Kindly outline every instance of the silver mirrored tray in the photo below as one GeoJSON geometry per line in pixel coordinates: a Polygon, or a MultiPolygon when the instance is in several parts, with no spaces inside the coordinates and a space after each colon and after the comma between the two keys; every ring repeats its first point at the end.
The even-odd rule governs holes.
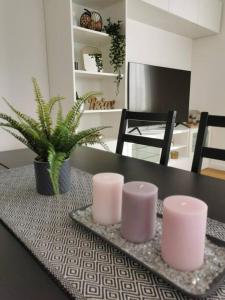
{"type": "Polygon", "coordinates": [[[168,266],[163,260],[161,256],[161,249],[160,251],[162,228],[162,219],[157,216],[156,236],[150,241],[145,243],[137,244],[129,242],[120,236],[120,224],[105,226],[97,224],[93,221],[92,217],[91,206],[88,206],[72,212],[70,213],[70,217],[76,222],[80,224],[93,233],[97,235],[145,267],[149,270],[162,278],[178,289],[192,297],[204,297],[215,289],[217,285],[225,276],[225,242],[218,240],[218,239],[207,236],[206,243],[204,265],[199,269],[192,272],[184,272],[178,271],[168,266]]]}

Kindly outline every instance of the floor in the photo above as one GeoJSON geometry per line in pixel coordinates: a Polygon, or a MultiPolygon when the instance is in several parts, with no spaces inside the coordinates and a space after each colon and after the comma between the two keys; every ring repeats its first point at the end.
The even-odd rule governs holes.
{"type": "Polygon", "coordinates": [[[225,171],[218,170],[210,168],[205,168],[207,169],[203,169],[201,172],[201,174],[212,177],[215,177],[216,178],[225,180],[225,171]]]}
{"type": "MultiPolygon", "coordinates": [[[[158,148],[154,148],[152,147],[135,144],[133,144],[132,147],[132,152],[131,156],[140,159],[156,163],[159,163],[160,159],[160,152],[158,148]]],[[[211,177],[217,178],[220,179],[225,180],[225,171],[215,169],[211,168],[206,168],[201,171],[201,174],[211,177]]],[[[190,159],[185,158],[184,161],[182,159],[176,160],[170,160],[168,165],[170,166],[188,170],[190,170],[191,166],[190,163],[190,159]],[[187,166],[187,168],[185,167],[183,166],[187,166]]]]}

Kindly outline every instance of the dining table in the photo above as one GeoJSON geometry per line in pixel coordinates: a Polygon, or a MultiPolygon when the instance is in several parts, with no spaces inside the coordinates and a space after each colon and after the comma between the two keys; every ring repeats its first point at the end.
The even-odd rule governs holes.
{"type": "MultiPolygon", "coordinates": [[[[103,172],[111,172],[123,174],[125,182],[134,181],[144,181],[152,183],[158,186],[159,190],[159,199],[162,200],[171,195],[189,195],[203,200],[208,206],[208,217],[225,224],[225,181],[209,177],[195,173],[146,161],[120,155],[109,152],[88,147],[77,147],[71,156],[71,165],[76,168],[92,175],[103,172]]],[[[0,225],[0,300],[62,300],[75,299],[45,267],[39,260],[18,238],[2,219],[0,225]]],[[[176,289],[165,283],[161,279],[156,277],[155,282],[145,282],[143,286],[145,287],[146,296],[140,291],[125,295],[124,299],[187,299],[189,298],[180,292],[177,297],[176,289]]],[[[0,152],[0,163],[6,167],[0,167],[0,174],[3,176],[12,169],[21,167],[32,164],[36,155],[29,149],[18,149],[8,151],[0,152]]],[[[225,288],[220,288],[219,292],[210,299],[225,299],[225,288]]],[[[115,296],[100,295],[101,297],[93,296],[86,299],[119,299],[115,296]]],[[[125,278],[123,278],[126,285],[132,284],[131,280],[122,270],[120,276],[125,278]]],[[[0,211],[1,209],[1,196],[2,192],[0,189],[0,211]]],[[[145,268],[140,269],[144,277],[145,268]]],[[[134,281],[138,281],[135,277],[134,281]]]]}

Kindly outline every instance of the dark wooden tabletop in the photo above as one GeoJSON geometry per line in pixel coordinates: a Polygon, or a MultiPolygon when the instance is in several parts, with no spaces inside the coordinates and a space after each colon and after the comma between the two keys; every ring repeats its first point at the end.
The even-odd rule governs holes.
{"type": "MultiPolygon", "coordinates": [[[[125,177],[125,181],[138,180],[142,180],[154,183],[159,187],[159,196],[161,200],[167,196],[175,194],[183,194],[198,197],[207,203],[209,207],[209,217],[221,221],[225,223],[225,181],[211,178],[204,176],[170,167],[166,167],[140,160],[124,157],[107,152],[83,147],[77,149],[72,156],[72,165],[93,174],[104,171],[122,173],[125,177]]],[[[1,222],[0,224],[0,299],[9,300],[65,300],[71,299],[53,279],[29,252],[1,222]]],[[[32,163],[35,156],[30,150],[16,150],[14,151],[0,152],[0,163],[2,163],[10,168],[17,167],[32,163]]]]}

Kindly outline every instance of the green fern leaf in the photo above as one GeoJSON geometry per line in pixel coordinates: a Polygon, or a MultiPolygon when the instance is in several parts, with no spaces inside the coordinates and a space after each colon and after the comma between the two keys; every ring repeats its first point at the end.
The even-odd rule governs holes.
{"type": "Polygon", "coordinates": [[[84,114],[79,112],[78,112],[76,117],[73,123],[73,124],[70,129],[71,131],[71,133],[75,134],[77,129],[78,129],[82,115],[84,114]]]}
{"type": "MultiPolygon", "coordinates": [[[[91,97],[101,95],[101,93],[95,92],[92,91],[92,92],[87,93],[75,101],[74,105],[68,113],[65,119],[65,125],[69,128],[71,129],[72,126],[74,132],[74,130],[78,127],[74,127],[74,124],[73,124],[77,117],[79,117],[80,113],[82,115],[81,109],[84,103],[91,97]]],[[[79,122],[75,122],[78,124],[75,126],[78,126],[79,122]]]]}
{"type": "Polygon", "coordinates": [[[58,102],[58,108],[56,122],[56,127],[61,126],[63,123],[63,112],[61,102],[58,102]]]}
{"type": "Polygon", "coordinates": [[[58,108],[56,120],[56,125],[52,135],[50,139],[52,144],[55,145],[57,144],[57,141],[59,141],[59,136],[64,136],[62,135],[66,133],[61,131],[64,131],[64,123],[62,107],[61,102],[58,102],[58,108]]]}
{"type": "Polygon", "coordinates": [[[76,145],[87,145],[88,143],[92,144],[97,143],[101,140],[102,136],[101,131],[104,129],[109,128],[111,128],[106,126],[104,127],[98,127],[85,130],[82,131],[73,136],[73,137],[67,145],[66,151],[70,154],[73,150],[76,145]]]}
{"type": "Polygon", "coordinates": [[[35,100],[37,104],[37,111],[41,126],[42,129],[46,137],[49,138],[51,134],[51,128],[52,122],[48,107],[48,106],[45,102],[41,93],[40,88],[35,78],[32,78],[33,85],[34,89],[35,96],[35,100]]]}
{"type": "Polygon", "coordinates": [[[65,149],[66,145],[71,139],[71,135],[69,130],[63,123],[58,129],[58,131],[56,131],[56,134],[52,136],[51,141],[52,145],[54,146],[55,150],[60,152],[60,151],[64,152],[63,149],[65,149]]]}
{"type": "Polygon", "coordinates": [[[34,119],[19,111],[12,106],[6,98],[2,97],[3,100],[12,111],[17,115],[19,119],[24,121],[34,130],[40,134],[41,133],[40,128],[40,126],[38,122],[34,119]]]}
{"type": "Polygon", "coordinates": [[[43,137],[40,138],[38,134],[30,127],[26,124],[24,123],[20,123],[11,117],[6,114],[4,114],[0,113],[0,119],[1,119],[8,122],[7,126],[17,130],[28,142],[33,148],[37,154],[41,156],[42,155],[46,157],[46,153],[48,152],[49,143],[48,140],[43,137]]]}
{"type": "Polygon", "coordinates": [[[59,179],[60,169],[63,163],[66,158],[66,154],[61,152],[55,152],[54,148],[50,148],[49,150],[48,157],[49,166],[49,170],[48,170],[50,175],[52,186],[54,193],[55,194],[59,194],[59,179]]]}
{"type": "Polygon", "coordinates": [[[59,96],[55,96],[57,97],[53,97],[49,100],[47,105],[48,105],[49,114],[51,114],[53,108],[56,103],[60,103],[60,101],[65,99],[66,98],[59,96]]]}
{"type": "Polygon", "coordinates": [[[33,151],[35,152],[35,149],[31,146],[33,145],[30,145],[28,141],[24,138],[18,135],[12,131],[6,128],[2,128],[3,130],[7,132],[18,140],[33,151]]]}

